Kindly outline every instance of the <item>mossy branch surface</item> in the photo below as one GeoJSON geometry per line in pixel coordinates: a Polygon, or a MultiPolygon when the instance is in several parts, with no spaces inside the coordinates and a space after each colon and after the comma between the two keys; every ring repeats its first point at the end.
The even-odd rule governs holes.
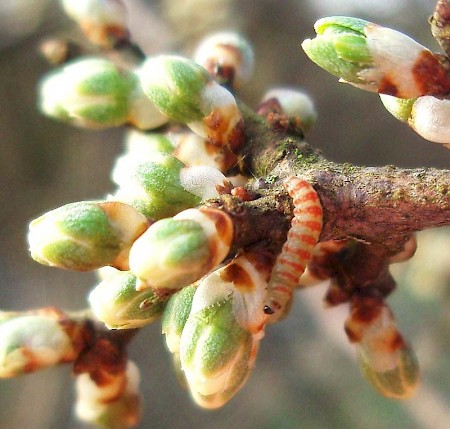
{"type": "Polygon", "coordinates": [[[272,240],[274,248],[279,248],[284,240],[292,217],[292,207],[288,196],[282,185],[283,179],[295,175],[310,181],[318,193],[324,209],[324,226],[321,236],[321,241],[351,237],[369,244],[378,244],[386,247],[387,253],[394,253],[399,250],[409,235],[414,232],[450,224],[450,171],[431,168],[404,169],[393,166],[379,167],[363,167],[336,163],[326,160],[320,152],[304,142],[302,136],[295,135],[261,118],[241,103],[240,107],[245,117],[247,143],[241,153],[244,158],[244,166],[255,178],[250,189],[257,196],[253,201],[244,202],[228,195],[223,196],[219,204],[232,215],[235,225],[235,249],[244,247],[263,239],[272,240]]]}

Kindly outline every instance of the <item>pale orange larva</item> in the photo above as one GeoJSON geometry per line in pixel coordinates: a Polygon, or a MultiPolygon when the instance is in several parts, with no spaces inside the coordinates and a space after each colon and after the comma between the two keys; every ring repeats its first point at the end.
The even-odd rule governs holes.
{"type": "Polygon", "coordinates": [[[284,245],[280,254],[277,259],[269,281],[268,292],[268,303],[264,309],[267,314],[271,314],[270,322],[278,320],[286,314],[290,307],[293,290],[297,285],[301,276],[312,257],[314,249],[318,241],[322,228],[323,213],[321,204],[317,193],[308,181],[295,177],[288,178],[284,185],[293,200],[294,210],[294,217],[284,245]]]}

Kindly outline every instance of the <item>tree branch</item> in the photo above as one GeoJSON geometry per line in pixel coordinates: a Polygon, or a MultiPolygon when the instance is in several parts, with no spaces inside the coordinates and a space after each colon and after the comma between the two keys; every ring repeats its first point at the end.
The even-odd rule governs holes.
{"type": "Polygon", "coordinates": [[[358,167],[348,164],[339,164],[328,161],[316,150],[303,141],[301,137],[280,128],[278,124],[267,122],[241,104],[241,109],[245,118],[247,143],[242,151],[245,167],[256,177],[251,189],[255,194],[255,201],[244,202],[229,195],[223,196],[221,203],[233,218],[235,225],[235,248],[244,247],[262,239],[272,240],[274,248],[279,248],[284,240],[292,217],[292,207],[288,196],[282,185],[282,180],[295,174],[313,183],[322,203],[324,212],[324,226],[321,237],[321,241],[351,237],[366,242],[385,246],[388,254],[398,252],[410,234],[416,231],[450,224],[450,171],[430,168],[403,169],[392,166],[382,167],[358,167]]]}

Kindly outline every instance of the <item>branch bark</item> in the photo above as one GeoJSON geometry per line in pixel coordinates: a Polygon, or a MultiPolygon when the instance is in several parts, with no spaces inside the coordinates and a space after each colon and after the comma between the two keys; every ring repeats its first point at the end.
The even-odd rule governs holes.
{"type": "Polygon", "coordinates": [[[339,164],[326,160],[321,153],[303,141],[302,137],[291,133],[274,123],[267,122],[245,106],[241,105],[246,125],[246,144],[242,151],[245,167],[255,178],[250,189],[255,195],[255,201],[245,202],[229,195],[223,196],[219,204],[232,216],[235,224],[235,248],[244,247],[263,239],[270,240],[274,248],[279,248],[284,240],[292,217],[292,207],[288,196],[282,185],[283,179],[295,175],[310,181],[318,193],[324,209],[324,226],[321,236],[321,241],[346,238],[352,238],[373,244],[382,244],[389,255],[398,252],[409,236],[414,232],[429,228],[450,225],[450,170],[440,170],[432,168],[403,169],[392,166],[380,167],[359,167],[348,164],[339,164]]]}

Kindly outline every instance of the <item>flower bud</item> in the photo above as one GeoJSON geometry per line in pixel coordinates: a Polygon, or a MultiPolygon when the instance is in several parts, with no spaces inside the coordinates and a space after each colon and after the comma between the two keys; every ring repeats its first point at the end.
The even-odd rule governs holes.
{"type": "Polygon", "coordinates": [[[224,32],[215,34],[209,36],[203,40],[197,49],[194,56],[194,60],[208,71],[213,78],[221,84],[228,85],[232,87],[238,87],[250,80],[253,73],[254,65],[254,53],[251,45],[245,38],[238,34],[233,32],[224,32]]]}
{"type": "Polygon", "coordinates": [[[364,375],[374,388],[385,396],[400,399],[409,398],[415,391],[419,381],[419,367],[414,353],[398,331],[391,310],[378,298],[364,298],[352,303],[351,313],[345,324],[346,332],[351,342],[355,344],[359,363],[364,375]]]}
{"type": "Polygon", "coordinates": [[[166,154],[170,155],[174,151],[174,146],[171,140],[163,134],[152,132],[145,132],[134,130],[130,130],[126,135],[124,156],[129,156],[136,160],[144,161],[153,161],[158,158],[158,154],[166,154]]]}
{"type": "Polygon", "coordinates": [[[16,314],[16,316],[0,322],[0,378],[13,377],[61,363],[73,361],[79,354],[82,344],[79,338],[82,329],[77,329],[75,323],[69,323],[68,319],[62,314],[50,311],[42,311],[36,314],[30,313],[16,314]]]}
{"type": "Polygon", "coordinates": [[[131,244],[148,228],[148,220],[132,207],[119,202],[78,202],[66,205],[51,211],[36,219],[30,223],[28,238],[32,258],[41,264],[79,271],[88,271],[108,265],[114,266],[120,269],[128,270],[128,255],[131,244]]]}
{"type": "Polygon", "coordinates": [[[192,60],[175,56],[163,55],[147,59],[139,73],[144,92],[163,114],[174,120],[185,123],[197,134],[208,139],[217,146],[229,146],[233,151],[243,142],[242,116],[237,106],[236,101],[231,93],[211,79],[207,71],[192,60]]]}
{"type": "Polygon", "coordinates": [[[403,122],[407,122],[420,136],[429,141],[437,143],[442,143],[449,148],[450,142],[450,100],[446,99],[441,99],[431,96],[425,96],[414,99],[403,99],[396,97],[385,95],[380,95],[381,100],[385,108],[397,119],[403,122]]]}
{"type": "Polygon", "coordinates": [[[137,128],[145,130],[157,128],[167,123],[168,122],[168,118],[160,112],[144,93],[140,84],[138,77],[134,72],[132,76],[134,79],[134,87],[130,92],[128,102],[129,102],[127,123],[133,125],[137,128]]]}
{"type": "Polygon", "coordinates": [[[282,113],[291,118],[298,118],[301,126],[304,132],[308,132],[317,120],[317,113],[312,100],[308,95],[301,91],[290,88],[273,88],[265,94],[262,101],[263,103],[273,99],[277,100],[281,108],[282,113]]]}
{"type": "Polygon", "coordinates": [[[212,167],[203,166],[184,167],[180,172],[180,182],[184,189],[197,196],[203,201],[214,198],[218,198],[219,194],[216,187],[223,187],[227,181],[226,177],[218,170],[212,167]]]}
{"type": "Polygon", "coordinates": [[[93,58],[85,58],[73,62],[55,71],[43,79],[40,86],[40,107],[43,113],[52,118],[78,126],[97,129],[118,126],[123,124],[128,120],[129,100],[129,95],[135,83],[133,78],[128,74],[119,70],[113,63],[105,59],[93,58]]]}
{"type": "Polygon", "coordinates": [[[114,182],[119,185],[119,189],[114,198],[131,205],[147,217],[155,220],[171,216],[185,209],[196,206],[201,202],[200,198],[184,188],[181,182],[181,174],[184,164],[171,155],[154,154],[154,161],[140,160],[134,157],[125,156],[118,159],[114,168],[112,175],[114,182]]]}
{"type": "Polygon", "coordinates": [[[258,256],[255,252],[238,256],[225,266],[212,272],[201,281],[194,297],[191,312],[193,314],[224,300],[231,296],[233,311],[236,320],[241,327],[254,335],[259,339],[263,337],[264,333],[263,329],[269,317],[264,312],[264,305],[268,291],[267,282],[269,278],[271,269],[273,264],[258,263],[258,256]]]}
{"type": "Polygon", "coordinates": [[[89,301],[92,309],[96,317],[105,324],[108,329],[133,329],[142,327],[155,321],[162,313],[167,299],[159,296],[150,288],[140,291],[136,290],[138,280],[132,273],[128,272],[117,271],[117,272],[109,276],[92,290],[89,296],[89,301]]]}
{"type": "Polygon", "coordinates": [[[182,333],[180,347],[180,360],[193,398],[201,406],[207,408],[217,408],[223,405],[234,396],[248,378],[254,363],[259,341],[254,341],[253,335],[242,328],[234,316],[231,298],[222,297],[222,300],[197,312],[191,312],[182,333]]]}
{"type": "Polygon", "coordinates": [[[130,253],[130,270],[151,287],[178,289],[197,280],[216,266],[224,259],[230,250],[233,234],[233,225],[229,215],[219,210],[211,208],[187,209],[170,219],[163,219],[153,224],[134,244],[130,253]]]}
{"type": "Polygon", "coordinates": [[[126,370],[117,374],[110,374],[107,383],[96,383],[87,372],[77,375],[76,382],[76,391],[77,397],[75,407],[75,413],[78,418],[84,422],[98,426],[107,429],[111,428],[124,429],[132,427],[139,421],[141,412],[141,400],[139,390],[139,370],[133,362],[129,361],[126,370]]]}
{"type": "Polygon", "coordinates": [[[305,40],[302,45],[303,49],[310,59],[329,72],[362,89],[396,96],[402,98],[414,98],[424,95],[431,95],[448,94],[450,90],[450,78],[436,56],[427,49],[402,33],[360,19],[336,16],[321,19],[315,23],[317,38],[305,40]]]}
{"type": "Polygon", "coordinates": [[[182,133],[171,133],[170,136],[176,147],[173,153],[173,155],[187,166],[204,166],[213,167],[224,173],[228,171],[232,167],[238,164],[238,157],[227,147],[217,147],[208,140],[190,131],[182,133]]]}
{"type": "Polygon", "coordinates": [[[128,33],[126,22],[127,17],[125,5],[119,0],[61,0],[64,9],[68,16],[75,20],[78,23],[88,39],[94,44],[109,48],[113,47],[117,41],[125,38],[128,33]]]}

